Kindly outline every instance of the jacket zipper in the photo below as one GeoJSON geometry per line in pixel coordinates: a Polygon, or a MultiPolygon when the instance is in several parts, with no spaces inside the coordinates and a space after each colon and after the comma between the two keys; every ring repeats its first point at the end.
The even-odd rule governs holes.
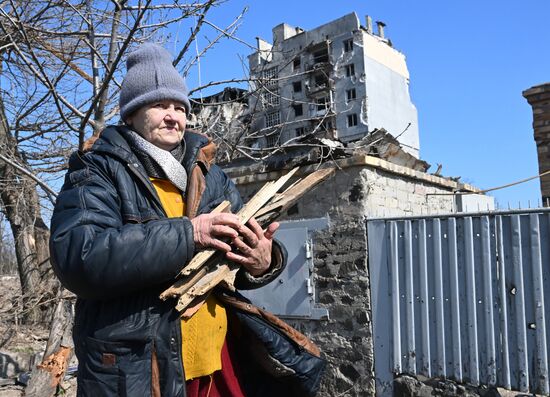
{"type": "Polygon", "coordinates": [[[177,327],[178,329],[176,333],[177,339],[177,344],[176,349],[177,347],[179,361],[181,368],[183,380],[183,383],[184,391],[186,386],[185,371],[183,360],[182,334],[181,327],[181,320],[180,318],[177,322],[177,327]]]}

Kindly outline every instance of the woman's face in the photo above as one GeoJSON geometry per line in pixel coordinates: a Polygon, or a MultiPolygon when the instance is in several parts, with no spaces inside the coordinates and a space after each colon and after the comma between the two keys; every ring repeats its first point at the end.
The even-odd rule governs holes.
{"type": "Polygon", "coordinates": [[[172,100],[163,100],[143,106],[126,119],[126,123],[130,126],[145,139],[159,148],[169,151],[176,147],[182,139],[186,124],[186,113],[185,106],[180,102],[172,100]]]}

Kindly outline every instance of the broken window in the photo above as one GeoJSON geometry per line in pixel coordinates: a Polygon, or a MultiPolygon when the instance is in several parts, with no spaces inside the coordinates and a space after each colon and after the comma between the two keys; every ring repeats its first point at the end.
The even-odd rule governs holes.
{"type": "Polygon", "coordinates": [[[346,99],[348,102],[356,99],[356,92],[355,88],[351,88],[353,89],[346,90],[346,99]]]}
{"type": "Polygon", "coordinates": [[[327,76],[323,74],[318,74],[314,76],[315,86],[318,87],[323,87],[327,86],[328,80],[327,76]]]}
{"type": "Polygon", "coordinates": [[[267,147],[274,147],[277,143],[278,139],[278,135],[274,133],[270,135],[265,136],[266,140],[267,147]]]}
{"type": "Polygon", "coordinates": [[[302,91],[302,85],[301,81],[296,81],[298,82],[293,82],[293,92],[297,93],[302,91]]]}
{"type": "Polygon", "coordinates": [[[276,67],[265,70],[262,71],[262,79],[266,81],[264,81],[264,85],[268,87],[271,86],[277,85],[278,83],[277,78],[278,80],[278,69],[279,68],[276,67]]]}
{"type": "Polygon", "coordinates": [[[334,124],[332,119],[330,118],[323,120],[323,122],[321,124],[320,129],[324,131],[332,131],[334,128],[334,124]]]}
{"type": "Polygon", "coordinates": [[[293,69],[294,71],[298,71],[299,70],[301,65],[301,61],[300,57],[298,57],[293,60],[293,69]]]}
{"type": "Polygon", "coordinates": [[[276,106],[280,105],[280,101],[279,90],[277,89],[272,89],[271,91],[267,91],[263,92],[262,97],[262,101],[265,107],[276,106]]]}
{"type": "Polygon", "coordinates": [[[305,135],[305,128],[303,127],[298,127],[300,128],[296,128],[295,132],[297,137],[305,135]]]}
{"type": "Polygon", "coordinates": [[[355,71],[354,64],[350,64],[346,65],[346,76],[349,77],[353,76],[355,75],[355,71]]]}
{"type": "Polygon", "coordinates": [[[280,116],[279,112],[274,112],[266,114],[266,127],[272,127],[276,125],[280,124],[280,116]]]}
{"type": "Polygon", "coordinates": [[[329,58],[328,52],[328,48],[325,47],[325,48],[313,52],[313,59],[314,63],[319,63],[328,62],[329,58]]]}
{"type": "Polygon", "coordinates": [[[351,52],[353,49],[353,39],[348,39],[343,42],[344,46],[344,52],[351,52]]]}
{"type": "Polygon", "coordinates": [[[316,100],[317,106],[317,111],[325,111],[329,106],[330,102],[328,97],[321,97],[316,100]]]}
{"type": "Polygon", "coordinates": [[[350,127],[357,126],[358,122],[358,119],[357,114],[354,113],[347,116],[347,123],[348,127],[350,127]]]}
{"type": "Polygon", "coordinates": [[[303,105],[301,104],[296,104],[292,105],[293,109],[294,109],[295,117],[302,116],[303,114],[303,105]]]}

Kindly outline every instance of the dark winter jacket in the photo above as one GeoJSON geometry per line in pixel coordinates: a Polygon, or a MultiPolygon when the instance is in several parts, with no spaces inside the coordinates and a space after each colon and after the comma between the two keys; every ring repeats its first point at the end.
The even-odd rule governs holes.
{"type": "MultiPolygon", "coordinates": [[[[63,285],[77,295],[74,331],[75,348],[79,363],[79,396],[150,396],[154,390],[167,397],[185,396],[185,387],[181,351],[181,336],[180,319],[173,300],[161,301],[159,296],[194,254],[193,229],[189,217],[208,212],[224,200],[231,201],[233,213],[243,205],[234,185],[218,166],[210,164],[214,151],[213,146],[204,136],[190,132],[185,132],[186,154],[183,162],[189,176],[186,197],[186,218],[167,218],[156,193],[142,165],[116,127],[108,127],[87,153],[78,152],[71,157],[67,174],[52,217],[50,247],[53,267],[63,285]]],[[[251,276],[241,270],[238,279],[240,289],[260,286],[251,276]]],[[[278,274],[260,280],[267,283],[278,274]]],[[[282,270],[282,262],[276,265],[282,270]]]]}

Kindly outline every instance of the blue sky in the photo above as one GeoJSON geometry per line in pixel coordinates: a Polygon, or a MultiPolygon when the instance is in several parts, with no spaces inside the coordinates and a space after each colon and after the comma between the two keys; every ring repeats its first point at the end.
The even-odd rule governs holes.
{"type": "MultiPolygon", "coordinates": [[[[461,176],[462,180],[482,188],[496,187],[538,174],[536,148],[533,137],[531,108],[522,96],[522,91],[534,85],[550,82],[550,1],[546,0],[476,0],[446,1],[442,0],[392,1],[349,1],[303,0],[255,1],[231,0],[211,13],[210,19],[221,26],[228,23],[248,5],[248,10],[238,31],[238,37],[254,46],[256,35],[271,42],[271,28],[283,22],[309,30],[351,12],[356,12],[362,22],[367,14],[386,23],[385,35],[392,40],[394,47],[405,54],[410,74],[410,93],[419,115],[421,157],[432,164],[432,173],[440,162],[444,176],[461,176]]],[[[242,62],[250,52],[247,46],[227,43],[210,52],[201,65],[202,82],[241,77],[245,74],[242,62]]],[[[532,206],[536,206],[540,195],[539,180],[533,181],[492,193],[501,207],[532,206]]],[[[198,74],[195,68],[188,77],[189,86],[196,86],[198,74]]],[[[199,36],[199,45],[206,45],[206,40],[199,36]]]]}

